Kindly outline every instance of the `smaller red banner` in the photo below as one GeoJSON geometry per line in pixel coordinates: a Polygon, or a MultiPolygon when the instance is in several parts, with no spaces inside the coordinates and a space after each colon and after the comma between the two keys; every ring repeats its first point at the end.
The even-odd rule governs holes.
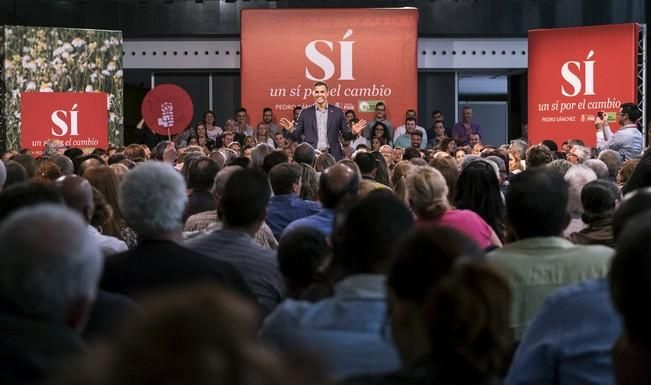
{"type": "Polygon", "coordinates": [[[21,94],[21,148],[29,148],[37,152],[41,152],[46,142],[50,140],[60,140],[66,147],[93,148],[108,148],[108,128],[107,93],[75,93],[27,92],[21,94]]]}
{"type": "Polygon", "coordinates": [[[160,135],[175,135],[186,129],[190,124],[194,114],[192,101],[188,93],[181,87],[171,84],[162,84],[154,88],[148,92],[143,101],[141,108],[142,115],[148,127],[160,135]]]}

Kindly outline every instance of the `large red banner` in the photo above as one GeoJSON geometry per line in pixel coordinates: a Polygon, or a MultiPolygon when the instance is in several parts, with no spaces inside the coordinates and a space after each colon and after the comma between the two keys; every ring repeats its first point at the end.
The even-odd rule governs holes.
{"type": "Polygon", "coordinates": [[[616,118],[620,104],[628,102],[637,103],[636,82],[636,75],[638,28],[636,24],[613,25],[529,31],[528,38],[529,51],[528,62],[528,123],[530,143],[538,143],[546,139],[555,140],[558,145],[569,139],[580,139],[590,146],[595,146],[595,119],[599,110],[608,113],[611,129],[615,130],[618,126],[616,118]]]}
{"type": "Polygon", "coordinates": [[[26,92],[21,94],[21,148],[30,148],[37,152],[42,151],[46,142],[53,139],[60,140],[66,147],[93,148],[108,148],[108,102],[106,93],[96,92],[90,93],[68,92],[64,93],[46,92],[26,92]]]}
{"type": "Polygon", "coordinates": [[[271,107],[277,120],[283,117],[293,120],[292,111],[295,105],[307,106],[314,103],[311,93],[313,84],[317,81],[325,81],[330,89],[328,102],[337,105],[345,110],[352,108],[360,118],[372,119],[375,104],[383,100],[387,106],[388,118],[396,125],[401,125],[406,109],[417,108],[417,33],[418,13],[417,9],[330,9],[256,10],[248,9],[241,12],[241,81],[242,105],[247,108],[252,126],[261,121],[263,108],[271,107]]]}

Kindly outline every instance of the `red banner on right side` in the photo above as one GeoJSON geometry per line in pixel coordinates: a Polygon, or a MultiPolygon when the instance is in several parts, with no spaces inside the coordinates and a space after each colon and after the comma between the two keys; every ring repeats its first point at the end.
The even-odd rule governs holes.
{"type": "Polygon", "coordinates": [[[628,102],[637,103],[636,77],[638,32],[637,23],[529,31],[528,36],[529,53],[528,58],[528,118],[529,140],[530,144],[537,144],[546,139],[554,140],[560,148],[561,143],[570,139],[581,139],[589,146],[595,146],[596,141],[594,121],[599,111],[608,112],[611,130],[616,131],[618,126],[616,118],[620,104],[628,102]]]}

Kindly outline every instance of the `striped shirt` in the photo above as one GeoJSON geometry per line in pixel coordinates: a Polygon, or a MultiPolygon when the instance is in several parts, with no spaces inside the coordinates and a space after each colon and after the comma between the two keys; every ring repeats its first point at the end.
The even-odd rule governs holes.
{"type": "Polygon", "coordinates": [[[283,298],[284,293],[283,280],[278,267],[275,251],[261,247],[255,242],[254,238],[247,234],[239,231],[221,229],[200,237],[191,239],[184,245],[197,252],[224,261],[232,263],[240,272],[256,297],[266,315],[273,310],[283,298]]]}

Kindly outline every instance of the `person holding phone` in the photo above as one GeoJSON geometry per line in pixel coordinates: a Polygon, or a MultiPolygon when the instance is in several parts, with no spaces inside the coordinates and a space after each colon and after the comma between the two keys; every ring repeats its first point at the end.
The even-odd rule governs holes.
{"type": "Polygon", "coordinates": [[[620,153],[624,161],[639,157],[642,151],[643,145],[643,141],[642,134],[637,126],[637,122],[642,117],[642,113],[637,105],[633,103],[622,103],[619,109],[618,116],[618,122],[621,126],[617,132],[613,134],[608,126],[608,120],[605,113],[600,112],[601,116],[598,116],[595,122],[597,138],[597,147],[599,151],[610,149],[620,153]],[[603,136],[603,141],[599,144],[599,136],[600,132],[603,136]]]}

